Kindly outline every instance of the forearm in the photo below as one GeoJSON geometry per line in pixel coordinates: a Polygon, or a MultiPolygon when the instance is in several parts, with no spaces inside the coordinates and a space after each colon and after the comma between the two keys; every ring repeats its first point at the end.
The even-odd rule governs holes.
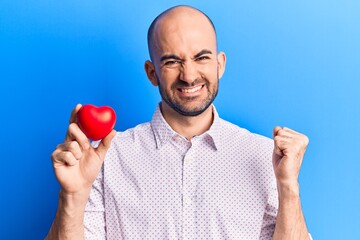
{"type": "Polygon", "coordinates": [[[304,240],[310,239],[309,236],[301,206],[301,204],[298,184],[291,186],[282,186],[278,185],[279,199],[279,206],[275,230],[273,238],[275,240],[304,240]]]}
{"type": "Polygon", "coordinates": [[[54,220],[47,237],[46,240],[65,239],[84,239],[84,225],[83,227],[84,219],[84,212],[88,196],[86,197],[87,193],[79,195],[67,195],[60,191],[59,196],[59,200],[57,212],[54,220]]]}

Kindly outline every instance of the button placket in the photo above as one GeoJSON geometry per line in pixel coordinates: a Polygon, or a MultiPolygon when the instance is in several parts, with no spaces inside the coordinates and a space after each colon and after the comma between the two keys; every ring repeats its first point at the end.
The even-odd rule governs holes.
{"type": "Polygon", "coordinates": [[[196,164],[194,156],[194,148],[193,144],[186,153],[183,159],[183,239],[191,239],[195,236],[196,232],[196,211],[195,207],[196,207],[195,203],[196,199],[195,192],[196,194],[196,164]]]}

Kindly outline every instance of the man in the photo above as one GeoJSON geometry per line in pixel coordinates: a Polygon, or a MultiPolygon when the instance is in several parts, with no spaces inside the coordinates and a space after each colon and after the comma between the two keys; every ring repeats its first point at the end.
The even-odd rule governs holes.
{"type": "Polygon", "coordinates": [[[77,105],[71,115],[69,128],[64,143],[59,145],[52,155],[54,170],[61,187],[58,210],[47,239],[95,239],[310,239],[301,208],[298,180],[299,172],[308,141],[307,137],[288,128],[274,127],[274,141],[247,131],[221,119],[212,103],[217,94],[219,81],[225,70],[226,56],[217,50],[216,33],[211,20],[199,10],[186,6],[177,6],[164,12],[157,17],[149,28],[148,43],[151,60],[145,62],[145,69],[150,82],[159,88],[162,100],[155,112],[152,121],[118,134],[113,131],[94,148],[75,123],[76,113],[82,105],[77,105]]]}

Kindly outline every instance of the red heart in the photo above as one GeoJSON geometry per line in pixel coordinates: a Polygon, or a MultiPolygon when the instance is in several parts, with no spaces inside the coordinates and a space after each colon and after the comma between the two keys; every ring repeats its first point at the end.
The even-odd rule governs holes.
{"type": "Polygon", "coordinates": [[[98,107],[88,104],[81,107],[77,113],[77,123],[80,128],[89,139],[94,140],[98,140],[102,139],[106,136],[111,132],[115,125],[116,120],[116,116],[115,112],[112,108],[107,106],[98,107]]]}

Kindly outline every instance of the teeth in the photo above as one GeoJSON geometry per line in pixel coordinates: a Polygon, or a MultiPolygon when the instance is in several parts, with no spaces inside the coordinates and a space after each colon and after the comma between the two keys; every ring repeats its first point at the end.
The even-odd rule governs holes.
{"type": "Polygon", "coordinates": [[[201,89],[203,87],[201,86],[197,86],[199,87],[195,87],[190,89],[181,89],[182,92],[189,93],[193,93],[201,89]]]}

